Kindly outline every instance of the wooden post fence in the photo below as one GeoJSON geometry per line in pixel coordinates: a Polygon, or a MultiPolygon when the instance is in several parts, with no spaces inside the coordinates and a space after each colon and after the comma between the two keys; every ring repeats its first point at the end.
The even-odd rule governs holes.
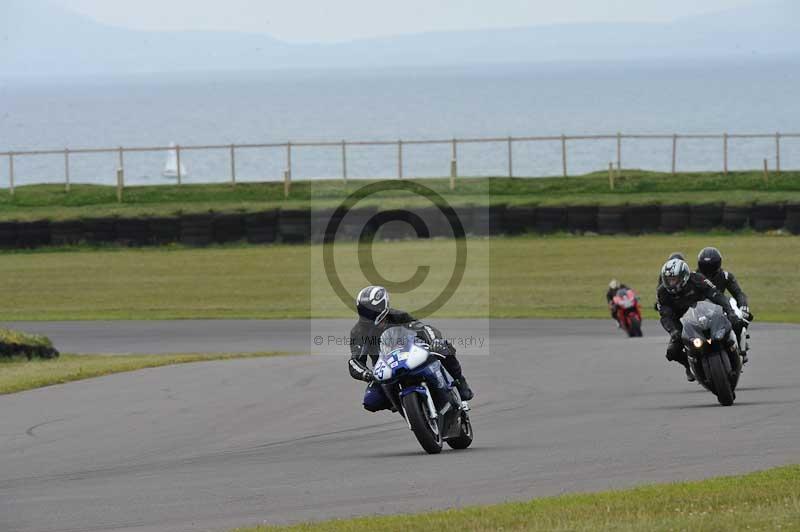
{"type": "Polygon", "coordinates": [[[613,163],[609,162],[608,168],[609,188],[613,191],[615,187],[614,182],[614,178],[613,163]]]}
{"type": "Polygon", "coordinates": [[[397,146],[398,150],[397,154],[398,160],[397,158],[398,170],[398,178],[401,179],[403,178],[403,141],[398,139],[397,146]]]}
{"type": "Polygon", "coordinates": [[[14,188],[14,154],[12,151],[9,155],[9,191],[11,196],[13,197],[15,193],[14,188]]]}
{"type": "Polygon", "coordinates": [[[622,159],[622,135],[619,131],[617,134],[617,167],[619,172],[621,173],[622,163],[621,165],[622,159]]]}
{"type": "Polygon", "coordinates": [[[65,192],[70,192],[70,168],[69,153],[69,149],[65,147],[64,154],[64,164],[65,186],[65,192]]]}
{"type": "Polygon", "coordinates": [[[566,138],[564,134],[561,135],[562,159],[562,163],[563,177],[568,177],[567,162],[567,157],[566,138]]]}
{"type": "Polygon", "coordinates": [[[177,182],[179,186],[182,184],[182,178],[181,157],[180,146],[176,144],[175,148],[177,169],[176,167],[177,178],[177,182]]]}
{"type": "Polygon", "coordinates": [[[728,176],[728,134],[727,132],[723,134],[723,169],[724,175],[728,176]]]}
{"type": "MultiPolygon", "coordinates": [[[[291,178],[292,170],[292,144],[290,140],[286,145],[287,149],[286,155],[287,159],[287,164],[286,171],[288,172],[289,178],[291,178]]],[[[288,191],[286,194],[287,194],[288,197],[288,191]]]]}
{"type": "Polygon", "coordinates": [[[678,138],[677,134],[673,134],[672,141],[672,164],[671,169],[672,175],[676,175],[676,167],[677,145],[677,138],[678,138]]]}
{"type": "Polygon", "coordinates": [[[117,199],[118,203],[121,203],[123,199],[124,177],[124,169],[121,167],[119,167],[116,172],[117,178],[117,199]]]}
{"type": "Polygon", "coordinates": [[[347,160],[346,141],[342,139],[341,146],[341,151],[342,171],[342,175],[345,186],[347,185],[348,172],[347,167],[347,160]]]}
{"type": "Polygon", "coordinates": [[[781,173],[781,147],[780,140],[781,136],[779,132],[776,132],[775,136],[776,158],[776,173],[779,177],[781,173]]]}
{"type": "Polygon", "coordinates": [[[291,172],[288,170],[284,170],[283,174],[284,186],[284,198],[288,198],[290,193],[291,179],[291,172]]]}
{"type": "Polygon", "coordinates": [[[231,143],[230,150],[230,171],[231,185],[234,186],[236,185],[236,169],[235,150],[235,146],[231,143]]]}
{"type": "Polygon", "coordinates": [[[507,148],[508,170],[508,177],[513,179],[513,156],[512,141],[512,137],[509,136],[507,140],[507,148]]]}

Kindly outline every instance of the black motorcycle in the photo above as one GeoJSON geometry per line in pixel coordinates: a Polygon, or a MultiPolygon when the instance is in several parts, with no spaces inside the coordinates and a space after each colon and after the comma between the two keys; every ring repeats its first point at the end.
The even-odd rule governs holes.
{"type": "Polygon", "coordinates": [[[683,327],[682,339],[687,351],[689,362],[698,382],[704,387],[716,395],[719,403],[725,406],[731,406],[736,398],[735,391],[742,369],[742,360],[738,351],[732,352],[727,346],[736,341],[732,326],[721,307],[709,301],[701,301],[687,311],[681,319],[683,327]]]}

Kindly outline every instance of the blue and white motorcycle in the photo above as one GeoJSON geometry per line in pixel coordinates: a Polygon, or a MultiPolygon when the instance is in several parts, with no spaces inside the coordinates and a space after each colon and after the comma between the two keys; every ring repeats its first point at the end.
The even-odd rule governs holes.
{"type": "Polygon", "coordinates": [[[467,402],[462,400],[452,378],[435,355],[430,352],[427,345],[419,340],[414,331],[402,326],[396,326],[385,331],[381,336],[380,355],[373,368],[374,378],[381,386],[395,409],[405,418],[408,425],[425,451],[430,454],[440,453],[445,441],[452,449],[466,449],[472,443],[473,433],[468,413],[469,407],[467,402]]]}

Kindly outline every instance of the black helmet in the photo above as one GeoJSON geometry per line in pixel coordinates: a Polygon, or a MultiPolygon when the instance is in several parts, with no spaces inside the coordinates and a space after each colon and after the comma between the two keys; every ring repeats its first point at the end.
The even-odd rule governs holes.
{"type": "Polygon", "coordinates": [[[698,255],[698,271],[708,277],[712,276],[720,270],[722,263],[722,256],[718,249],[711,247],[707,247],[702,249],[698,255]]]}
{"type": "Polygon", "coordinates": [[[688,265],[685,261],[678,259],[671,259],[664,264],[661,271],[661,282],[668,292],[675,294],[683,290],[687,283],[690,277],[690,269],[688,265]]]}
{"type": "Polygon", "coordinates": [[[670,254],[667,260],[675,259],[679,259],[683,261],[686,261],[684,254],[681,252],[672,252],[674,253],[670,254]]]}
{"type": "Polygon", "coordinates": [[[377,325],[385,318],[389,311],[389,295],[387,290],[381,286],[368,286],[360,291],[356,299],[356,306],[359,316],[370,321],[377,325]]]}

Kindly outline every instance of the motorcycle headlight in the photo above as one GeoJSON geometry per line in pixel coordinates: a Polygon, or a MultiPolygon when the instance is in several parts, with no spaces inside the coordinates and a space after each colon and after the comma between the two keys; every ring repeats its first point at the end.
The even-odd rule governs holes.
{"type": "Polygon", "coordinates": [[[692,344],[695,349],[700,349],[703,345],[703,340],[699,338],[695,338],[692,340],[692,344]]]}

